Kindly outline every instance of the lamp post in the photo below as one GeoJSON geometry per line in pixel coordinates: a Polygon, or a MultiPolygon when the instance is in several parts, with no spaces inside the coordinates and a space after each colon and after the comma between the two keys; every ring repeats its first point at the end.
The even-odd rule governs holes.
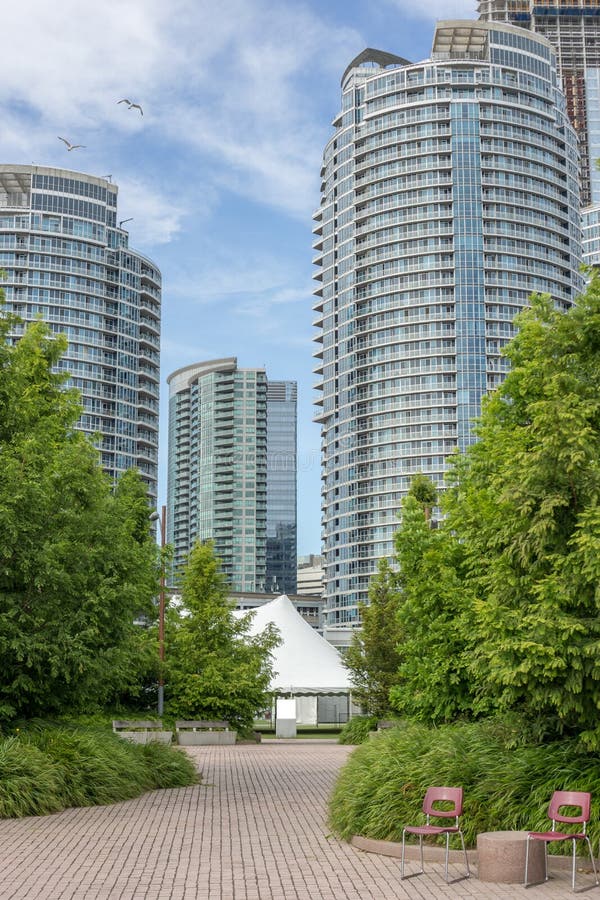
{"type": "Polygon", "coordinates": [[[166,540],[166,506],[162,505],[160,517],[157,511],[150,516],[151,521],[159,521],[161,541],[160,545],[161,549],[161,566],[159,600],[159,618],[158,627],[159,661],[158,703],[157,707],[158,715],[162,717],[164,706],[164,675],[163,673],[165,654],[164,628],[165,624],[165,572],[164,551],[166,540]]]}

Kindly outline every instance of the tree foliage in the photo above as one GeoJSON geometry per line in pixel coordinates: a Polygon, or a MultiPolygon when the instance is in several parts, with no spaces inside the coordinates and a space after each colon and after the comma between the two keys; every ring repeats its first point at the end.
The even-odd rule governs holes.
{"type": "Polygon", "coordinates": [[[408,494],[416,499],[423,509],[425,518],[428,523],[431,521],[431,512],[438,499],[438,491],[430,478],[419,472],[414,475],[412,479],[408,494]]]}
{"type": "Polygon", "coordinates": [[[512,367],[502,386],[484,401],[475,444],[455,460],[442,504],[446,516],[436,531],[424,527],[414,498],[406,501],[397,546],[400,573],[402,652],[398,686],[393,693],[396,709],[423,717],[448,719],[470,710],[475,714],[508,709],[542,722],[546,735],[577,733],[592,747],[600,747],[600,730],[597,725],[600,693],[600,287],[595,275],[587,291],[568,312],[557,311],[548,297],[532,297],[532,306],[517,317],[518,333],[505,350],[512,367]]]}
{"type": "Polygon", "coordinates": [[[479,440],[456,468],[446,507],[453,526],[463,543],[470,588],[474,596],[478,638],[473,653],[473,673],[478,686],[478,700],[489,696],[500,709],[520,709],[555,722],[557,730],[582,732],[591,745],[600,743],[597,721],[600,700],[600,285],[596,275],[585,294],[565,314],[555,309],[548,297],[533,297],[532,306],[518,317],[519,332],[505,351],[513,367],[502,387],[486,401],[478,430],[479,440]]]}
{"type": "Polygon", "coordinates": [[[414,495],[409,494],[403,504],[401,525],[395,539],[398,574],[397,579],[398,591],[396,629],[400,637],[399,664],[391,694],[392,707],[398,714],[436,723],[450,721],[470,711],[472,704],[471,682],[466,649],[472,630],[461,543],[443,523],[436,529],[431,529],[421,504],[414,495]]]}
{"type": "Polygon", "coordinates": [[[361,608],[362,629],[354,633],[351,645],[343,656],[343,663],[351,673],[353,698],[371,716],[384,717],[390,713],[390,689],[396,682],[400,656],[398,649],[400,635],[397,625],[398,598],[397,577],[388,562],[384,559],[380,563],[378,572],[369,585],[369,603],[361,608]]]}
{"type": "Polygon", "coordinates": [[[227,720],[240,731],[249,730],[256,713],[270,703],[269,687],[272,675],[272,651],[280,639],[274,627],[270,626],[258,636],[250,636],[250,615],[239,618],[233,615],[234,604],[228,599],[228,585],[211,543],[195,544],[182,578],[182,607],[174,623],[172,611],[168,619],[171,626],[167,644],[168,684],[168,710],[177,717],[187,719],[212,719],[227,720]]]}
{"type": "Polygon", "coordinates": [[[136,637],[133,621],[136,614],[151,610],[151,600],[156,591],[156,550],[148,529],[148,508],[144,485],[135,472],[124,474],[115,491],[99,466],[98,454],[90,439],[74,427],[82,411],[77,391],[65,388],[65,376],[53,371],[67,344],[64,338],[54,336],[42,322],[30,325],[15,346],[7,338],[15,319],[5,314],[0,320],[0,666],[0,717],[43,715],[97,705],[122,690],[132,678],[133,661],[127,647],[136,637]]]}

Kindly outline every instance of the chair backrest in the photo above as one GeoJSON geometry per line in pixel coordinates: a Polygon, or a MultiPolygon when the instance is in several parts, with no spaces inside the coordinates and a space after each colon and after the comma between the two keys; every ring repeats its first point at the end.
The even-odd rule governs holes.
{"type": "Polygon", "coordinates": [[[447,818],[459,817],[462,813],[463,799],[463,787],[429,787],[426,792],[423,803],[423,812],[428,816],[437,816],[447,818]],[[453,803],[453,808],[448,810],[442,810],[434,808],[434,804],[438,803],[443,801],[453,803]]]}
{"type": "Polygon", "coordinates": [[[552,796],[548,810],[548,815],[551,820],[563,823],[587,823],[590,817],[591,794],[587,792],[563,791],[555,791],[552,796]],[[566,807],[580,807],[581,813],[574,815],[564,815],[559,812],[560,809],[566,807]]]}

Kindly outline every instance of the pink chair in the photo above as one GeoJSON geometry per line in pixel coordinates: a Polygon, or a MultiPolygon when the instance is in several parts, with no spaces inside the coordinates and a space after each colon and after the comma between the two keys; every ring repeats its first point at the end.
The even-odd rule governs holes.
{"type": "Polygon", "coordinates": [[[404,826],[402,835],[401,879],[417,876],[424,873],[423,852],[423,837],[445,834],[446,838],[445,869],[445,879],[448,884],[470,877],[470,869],[463,834],[459,826],[459,818],[462,814],[463,800],[463,789],[452,787],[429,787],[425,795],[422,810],[426,818],[425,825],[404,826]],[[450,881],[448,877],[449,839],[452,834],[459,834],[465,858],[466,874],[450,881]],[[414,834],[419,836],[421,870],[405,877],[404,871],[405,851],[405,834],[414,834]],[[429,822],[431,818],[455,819],[454,825],[436,825],[429,822]],[[441,802],[452,803],[452,809],[437,809],[435,805],[441,802]]]}
{"type": "MultiPolygon", "coordinates": [[[[525,870],[525,887],[529,887],[528,878],[529,851],[530,841],[537,840],[544,842],[545,858],[545,880],[548,880],[548,860],[547,847],[550,842],[572,841],[572,888],[575,892],[576,864],[576,847],[577,841],[583,841],[587,843],[595,879],[596,886],[599,882],[590,840],[586,832],[586,826],[590,818],[591,793],[585,792],[562,791],[554,791],[548,809],[548,816],[552,821],[552,827],[550,831],[540,832],[529,832],[527,838],[525,870]],[[575,832],[571,831],[565,832],[556,831],[556,822],[582,825],[581,831],[575,832]],[[560,814],[560,810],[566,807],[579,807],[580,813],[573,815],[560,814]]],[[[540,882],[531,882],[535,884],[540,882]]]]}

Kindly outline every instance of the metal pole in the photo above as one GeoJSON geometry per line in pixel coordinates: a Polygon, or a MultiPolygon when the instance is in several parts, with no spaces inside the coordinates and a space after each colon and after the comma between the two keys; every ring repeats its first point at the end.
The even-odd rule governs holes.
{"type": "Polygon", "coordinates": [[[161,568],[159,602],[159,627],[158,631],[159,647],[159,672],[158,695],[158,715],[162,717],[164,706],[164,667],[165,651],[164,636],[165,614],[165,569],[164,552],[166,536],[166,507],[164,504],[161,509],[160,527],[161,537],[161,568]]]}

